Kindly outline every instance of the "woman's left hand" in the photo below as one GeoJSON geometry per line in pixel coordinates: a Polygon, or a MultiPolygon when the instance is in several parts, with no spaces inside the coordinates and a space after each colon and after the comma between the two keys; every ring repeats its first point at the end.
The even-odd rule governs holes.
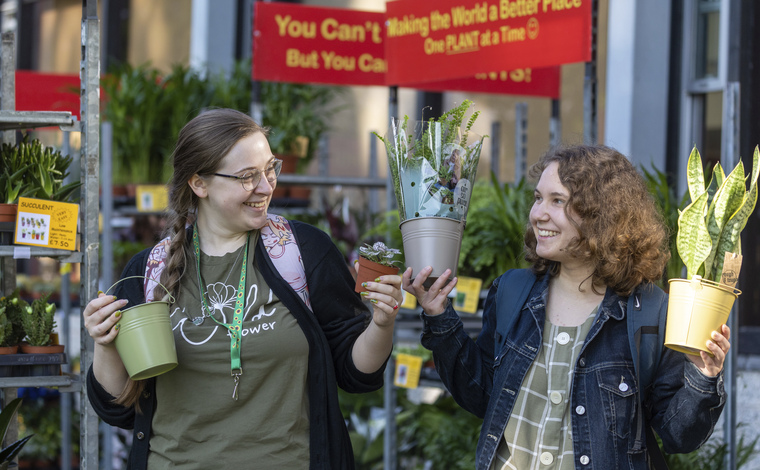
{"type": "Polygon", "coordinates": [[[704,375],[712,377],[717,376],[723,368],[726,355],[730,348],[730,329],[725,324],[721,326],[721,331],[712,331],[712,339],[707,341],[707,347],[713,354],[712,356],[701,350],[699,356],[689,354],[687,356],[700,370],[704,375]]]}
{"type": "MultiPolygon", "coordinates": [[[[398,310],[400,305],[403,301],[403,295],[401,289],[401,276],[397,275],[382,275],[373,282],[366,282],[364,287],[368,291],[361,293],[363,299],[368,300],[373,304],[373,322],[378,326],[384,328],[389,327],[393,327],[398,310]]],[[[357,273],[359,269],[359,263],[355,262],[354,267],[357,273]]]]}

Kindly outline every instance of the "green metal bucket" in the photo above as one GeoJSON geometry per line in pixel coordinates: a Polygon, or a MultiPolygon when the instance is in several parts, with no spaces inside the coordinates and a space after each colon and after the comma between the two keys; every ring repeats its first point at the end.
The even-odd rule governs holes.
{"type": "MultiPolygon", "coordinates": [[[[114,342],[116,348],[129,375],[132,380],[142,380],[157,376],[174,369],[178,364],[177,356],[170,317],[169,301],[153,301],[122,310],[121,319],[117,324],[119,330],[114,342]]],[[[145,278],[141,276],[131,276],[120,280],[108,289],[109,290],[121,281],[131,278],[145,278]]]]}

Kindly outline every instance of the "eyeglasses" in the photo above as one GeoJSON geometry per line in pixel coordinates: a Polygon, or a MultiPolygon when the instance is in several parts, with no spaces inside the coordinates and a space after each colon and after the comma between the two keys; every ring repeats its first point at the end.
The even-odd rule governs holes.
{"type": "MultiPolygon", "coordinates": [[[[242,176],[229,175],[218,173],[211,173],[215,176],[217,176],[239,180],[246,191],[253,191],[258,185],[261,179],[261,171],[257,169],[253,169],[252,171],[247,172],[242,176]]],[[[271,184],[275,183],[281,171],[282,165],[282,160],[277,159],[273,159],[272,163],[264,171],[267,181],[271,184]]]]}

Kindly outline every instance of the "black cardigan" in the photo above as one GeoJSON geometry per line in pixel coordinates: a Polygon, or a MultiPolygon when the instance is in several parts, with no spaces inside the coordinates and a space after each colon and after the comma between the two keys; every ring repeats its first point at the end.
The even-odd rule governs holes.
{"type": "MultiPolygon", "coordinates": [[[[347,268],[342,255],[326,233],[308,224],[290,221],[303,260],[313,314],[276,270],[262,243],[257,244],[254,262],[271,288],[297,320],[309,344],[308,378],[310,413],[310,469],[354,469],[354,461],[350,439],[338,402],[337,386],[351,393],[370,392],[382,387],[384,366],[372,374],[361,373],[353,364],[351,353],[356,338],[365,330],[372,316],[354,289],[354,280],[347,268]]],[[[96,381],[91,366],[87,378],[87,394],[96,413],[109,425],[133,430],[133,442],[129,457],[128,469],[146,469],[152,420],[155,404],[155,378],[148,380],[140,403],[141,413],[136,413],[134,407],[126,408],[113,403],[113,397],[96,381]]],[[[130,307],[144,303],[143,279],[130,279],[118,284],[115,294],[118,298],[128,298],[130,307]]],[[[144,276],[149,248],[132,258],[124,270],[121,278],[134,275],[144,276]]]]}

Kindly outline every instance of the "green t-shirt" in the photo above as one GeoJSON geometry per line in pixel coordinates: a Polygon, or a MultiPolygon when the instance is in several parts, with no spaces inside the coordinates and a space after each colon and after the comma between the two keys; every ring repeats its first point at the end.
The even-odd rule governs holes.
{"type": "MultiPolygon", "coordinates": [[[[206,316],[199,326],[191,321],[202,314],[194,254],[189,249],[187,270],[182,279],[180,297],[170,309],[179,365],[171,371],[158,377],[156,383],[157,405],[153,420],[148,465],[149,470],[174,468],[193,469],[226,468],[254,468],[309,468],[309,411],[307,381],[309,347],[297,321],[271,290],[253,264],[256,237],[252,233],[248,259],[241,359],[243,372],[238,389],[239,400],[232,399],[234,383],[231,373],[229,331],[206,316]]],[[[218,320],[231,324],[242,263],[242,248],[220,257],[212,257],[201,253],[201,272],[208,296],[208,306],[218,320]]]]}

